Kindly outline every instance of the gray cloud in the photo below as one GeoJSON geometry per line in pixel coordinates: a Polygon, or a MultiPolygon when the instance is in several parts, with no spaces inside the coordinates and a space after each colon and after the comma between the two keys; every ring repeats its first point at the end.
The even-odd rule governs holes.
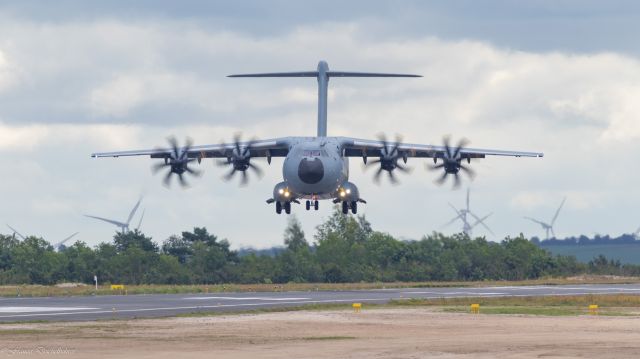
{"type": "MultiPolygon", "coordinates": [[[[497,212],[489,223],[498,234],[539,234],[538,229],[520,220],[522,215],[549,217],[564,194],[570,197],[557,227],[559,234],[630,231],[635,228],[636,169],[629,165],[629,154],[637,152],[640,127],[637,123],[640,63],[624,49],[600,47],[585,49],[580,46],[540,50],[523,38],[520,46],[504,46],[504,39],[470,31],[481,22],[493,24],[508,33],[513,28],[496,19],[511,16],[537,26],[561,17],[571,25],[595,16],[601,7],[587,4],[584,8],[547,4],[517,10],[508,4],[492,15],[502,2],[495,2],[474,19],[469,13],[479,7],[456,8],[469,3],[429,8],[432,18],[441,13],[469,24],[451,36],[452,26],[425,20],[424,29],[414,31],[404,21],[417,2],[389,12],[388,20],[381,20],[379,5],[356,16],[350,7],[344,21],[330,21],[329,14],[308,25],[302,21],[282,22],[279,29],[258,34],[244,26],[248,19],[266,23],[273,21],[232,7],[218,13],[222,24],[240,20],[236,27],[205,25],[196,5],[174,13],[144,12],[145,2],[125,16],[120,8],[80,8],[67,14],[28,13],[28,5],[5,8],[0,27],[0,170],[3,181],[0,197],[12,205],[0,207],[0,218],[28,232],[58,239],[77,229],[90,244],[109,239],[111,227],[82,218],[83,212],[117,218],[125,216],[141,192],[146,194],[147,219],[143,227],[158,240],[196,225],[206,225],[213,232],[230,239],[234,245],[266,246],[280,243],[285,217],[277,217],[264,201],[281,177],[279,162],[274,162],[263,180],[241,189],[220,180],[222,172],[205,162],[206,174],[187,191],[164,189],[149,170],[151,162],[145,158],[93,160],[87,156],[93,151],[155,147],[164,143],[166,135],[191,136],[199,143],[212,143],[231,138],[236,130],[261,137],[313,134],[315,127],[315,83],[309,79],[237,80],[223,77],[234,72],[309,69],[321,58],[329,59],[331,67],[352,70],[407,71],[426,75],[421,80],[332,80],[329,133],[372,138],[380,132],[404,134],[406,141],[439,143],[443,134],[470,137],[475,147],[545,151],[543,160],[490,158],[473,165],[479,172],[471,199],[478,212],[497,212]]],[[[352,177],[369,203],[364,212],[379,229],[414,238],[438,228],[450,218],[446,202],[462,203],[464,192],[435,187],[420,161],[411,161],[416,171],[398,187],[373,185],[369,173],[362,173],[358,159],[352,161],[352,177]]],[[[297,211],[308,233],[330,211],[325,207],[319,214],[297,211]]],[[[614,12],[604,12],[595,23],[619,16],[614,12]]],[[[532,37],[553,38],[543,27],[532,37]]]]}

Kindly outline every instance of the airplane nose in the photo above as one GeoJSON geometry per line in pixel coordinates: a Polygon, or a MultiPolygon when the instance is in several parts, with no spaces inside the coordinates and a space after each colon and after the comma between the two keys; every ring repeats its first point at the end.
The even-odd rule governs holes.
{"type": "Polygon", "coordinates": [[[318,157],[311,161],[305,158],[299,163],[298,174],[299,178],[304,182],[308,184],[313,184],[317,183],[321,181],[324,175],[324,168],[321,160],[318,157]]]}

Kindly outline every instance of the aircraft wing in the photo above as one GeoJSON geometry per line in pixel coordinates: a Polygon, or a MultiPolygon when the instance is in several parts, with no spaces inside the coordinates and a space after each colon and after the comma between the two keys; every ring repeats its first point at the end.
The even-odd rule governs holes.
{"type": "MultiPolygon", "coordinates": [[[[344,137],[342,141],[345,151],[345,156],[350,157],[377,157],[381,156],[381,151],[385,145],[385,141],[381,140],[372,140],[349,138],[344,137]]],[[[420,144],[398,143],[398,150],[401,156],[423,158],[444,158],[446,151],[446,146],[440,146],[420,144]]],[[[464,147],[459,152],[462,159],[473,158],[484,158],[488,156],[536,157],[543,157],[543,153],[537,152],[508,151],[504,150],[480,149],[468,148],[464,147]]],[[[394,146],[396,142],[388,141],[387,146],[394,146]]]]}
{"type": "MultiPolygon", "coordinates": [[[[233,150],[238,146],[243,149],[248,146],[250,147],[250,156],[254,158],[257,157],[285,157],[288,152],[290,142],[288,138],[278,138],[274,139],[226,143],[211,145],[202,145],[186,147],[177,147],[180,153],[188,148],[188,157],[197,159],[208,158],[225,158],[230,157],[233,150]]],[[[92,158],[111,157],[138,156],[148,156],[151,158],[170,158],[174,148],[161,148],[141,150],[134,150],[111,152],[100,152],[91,154],[92,158]]]]}

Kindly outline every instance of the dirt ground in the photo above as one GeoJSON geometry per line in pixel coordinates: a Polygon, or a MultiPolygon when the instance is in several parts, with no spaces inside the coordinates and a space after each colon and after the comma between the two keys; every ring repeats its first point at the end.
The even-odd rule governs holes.
{"type": "Polygon", "coordinates": [[[347,311],[310,311],[141,320],[67,323],[0,324],[0,358],[5,357],[126,358],[369,358],[490,358],[571,357],[640,358],[640,317],[577,316],[555,317],[512,315],[480,315],[445,313],[433,308],[384,309],[364,309],[360,314],[347,311]]]}

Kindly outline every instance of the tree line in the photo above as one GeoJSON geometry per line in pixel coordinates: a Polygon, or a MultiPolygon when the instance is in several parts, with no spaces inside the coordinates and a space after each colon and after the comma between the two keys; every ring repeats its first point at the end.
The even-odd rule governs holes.
{"type": "Polygon", "coordinates": [[[337,207],[333,214],[317,227],[311,244],[295,217],[291,217],[283,236],[284,248],[272,255],[255,253],[240,254],[230,248],[229,242],[208,232],[206,228],[199,228],[169,237],[159,245],[139,230],[115,234],[112,241],[91,247],[81,241],[57,251],[44,239],[32,236],[20,241],[9,235],[0,235],[0,284],[54,284],[64,282],[92,283],[95,274],[101,283],[148,284],[286,283],[291,282],[353,282],[515,280],[534,279],[546,276],[564,276],[588,273],[624,275],[640,275],[640,266],[626,265],[599,257],[587,263],[580,263],[572,256],[555,256],[522,236],[491,242],[482,237],[470,238],[463,234],[448,236],[438,233],[427,235],[419,240],[400,240],[387,233],[375,231],[364,216],[345,216],[337,207]]]}

